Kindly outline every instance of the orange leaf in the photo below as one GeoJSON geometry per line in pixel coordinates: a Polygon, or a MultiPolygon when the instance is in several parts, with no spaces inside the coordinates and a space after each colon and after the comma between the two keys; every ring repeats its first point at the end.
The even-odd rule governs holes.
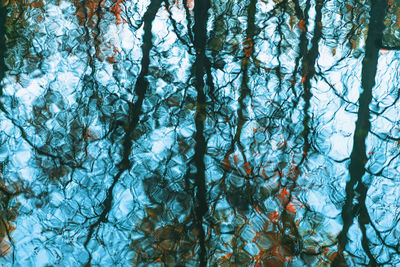
{"type": "Polygon", "coordinates": [[[278,195],[278,197],[284,198],[286,201],[288,198],[288,197],[290,194],[288,190],[285,189],[287,188],[283,188],[282,190],[278,195]]]}
{"type": "Polygon", "coordinates": [[[286,207],[286,210],[292,213],[296,213],[296,207],[293,203],[289,203],[286,207]]]}
{"type": "Polygon", "coordinates": [[[113,63],[115,63],[115,59],[112,55],[112,57],[107,57],[107,61],[112,64],[113,63]]]}
{"type": "Polygon", "coordinates": [[[252,169],[252,168],[249,163],[250,162],[246,162],[244,165],[243,170],[244,168],[244,170],[247,174],[248,175],[251,173],[252,169]]]}
{"type": "Polygon", "coordinates": [[[236,165],[238,163],[238,159],[237,155],[234,155],[233,158],[236,165]]]}
{"type": "Polygon", "coordinates": [[[303,19],[301,19],[298,24],[298,27],[304,32],[306,32],[306,28],[305,27],[306,21],[303,19]]]}
{"type": "Polygon", "coordinates": [[[279,215],[278,211],[275,211],[271,212],[268,216],[268,217],[272,222],[274,222],[279,219],[280,216],[279,215]]]}
{"type": "Polygon", "coordinates": [[[116,18],[116,24],[118,25],[122,23],[122,22],[126,22],[122,19],[121,13],[122,15],[122,9],[120,5],[124,3],[124,0],[116,0],[114,5],[111,7],[111,11],[115,14],[116,18]]]}

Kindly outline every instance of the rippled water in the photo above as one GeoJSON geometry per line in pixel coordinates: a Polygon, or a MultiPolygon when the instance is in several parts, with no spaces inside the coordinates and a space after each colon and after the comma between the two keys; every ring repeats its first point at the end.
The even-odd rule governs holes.
{"type": "Polygon", "coordinates": [[[400,113],[398,85],[400,62],[400,1],[250,0],[165,0],[4,0],[0,9],[0,75],[2,86],[0,108],[0,265],[5,266],[352,266],[396,266],[400,263],[399,244],[399,176],[400,113]]]}

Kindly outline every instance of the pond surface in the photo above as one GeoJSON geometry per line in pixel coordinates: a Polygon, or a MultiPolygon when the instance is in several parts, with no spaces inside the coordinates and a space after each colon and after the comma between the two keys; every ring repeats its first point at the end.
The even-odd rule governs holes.
{"type": "Polygon", "coordinates": [[[0,266],[397,266],[400,262],[399,246],[400,176],[400,105],[399,101],[400,37],[400,1],[274,0],[165,0],[4,0],[0,12],[0,77],[2,81],[0,114],[0,266]]]}

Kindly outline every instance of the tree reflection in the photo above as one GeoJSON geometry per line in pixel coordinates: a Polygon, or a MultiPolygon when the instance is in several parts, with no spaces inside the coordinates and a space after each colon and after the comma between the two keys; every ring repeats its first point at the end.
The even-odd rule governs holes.
{"type": "Polygon", "coordinates": [[[399,142],[398,89],[398,1],[256,0],[237,1],[203,0],[101,0],[56,0],[3,1],[0,11],[0,75],[2,82],[0,109],[0,179],[0,249],[2,265],[41,266],[133,265],[138,266],[368,266],[395,265],[399,263],[398,231],[398,149],[399,142]]]}

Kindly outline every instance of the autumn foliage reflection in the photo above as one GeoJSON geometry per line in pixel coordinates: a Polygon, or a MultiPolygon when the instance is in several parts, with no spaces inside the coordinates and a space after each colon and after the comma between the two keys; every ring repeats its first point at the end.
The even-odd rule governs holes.
{"type": "Polygon", "coordinates": [[[399,128],[397,82],[400,3],[396,1],[258,0],[235,1],[213,0],[11,0],[3,1],[0,16],[1,97],[0,106],[0,245],[1,263],[22,266],[119,266],[364,266],[397,265],[400,261],[398,242],[397,194],[388,189],[397,188],[399,128]]]}

